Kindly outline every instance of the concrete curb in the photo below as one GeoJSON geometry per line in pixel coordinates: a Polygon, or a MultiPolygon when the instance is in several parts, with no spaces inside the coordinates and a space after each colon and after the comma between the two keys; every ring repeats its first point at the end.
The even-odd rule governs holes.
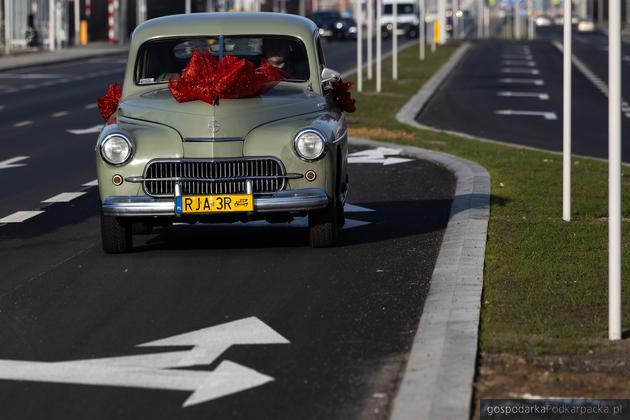
{"type": "Polygon", "coordinates": [[[0,71],[8,71],[43,66],[59,64],[112,55],[122,54],[128,52],[128,46],[117,48],[100,48],[91,50],[77,51],[65,51],[61,50],[60,52],[65,54],[61,57],[53,52],[44,52],[30,53],[22,56],[6,57],[0,58],[0,71]],[[14,64],[6,63],[8,60],[16,62],[14,64]],[[54,55],[58,56],[55,59],[54,55]]]}
{"type": "Polygon", "coordinates": [[[454,173],[457,179],[456,190],[438,258],[432,276],[431,284],[398,393],[395,397],[391,420],[469,419],[476,362],[480,305],[483,282],[484,261],[490,198],[490,174],[477,163],[447,154],[414,147],[355,138],[351,138],[351,144],[374,147],[402,148],[402,155],[433,162],[446,168],[454,173]]]}
{"type": "MultiPolygon", "coordinates": [[[[491,189],[490,176],[486,169],[477,163],[443,153],[412,147],[395,145],[403,148],[404,154],[436,163],[445,167],[454,173],[457,179],[456,190],[438,258],[433,272],[431,284],[399,390],[394,400],[391,420],[470,419],[478,341],[478,333],[483,283],[483,274],[491,189]]],[[[420,128],[425,128],[416,122],[415,118],[469,49],[469,44],[463,44],[442,67],[403,107],[396,116],[398,121],[420,128]]]]}

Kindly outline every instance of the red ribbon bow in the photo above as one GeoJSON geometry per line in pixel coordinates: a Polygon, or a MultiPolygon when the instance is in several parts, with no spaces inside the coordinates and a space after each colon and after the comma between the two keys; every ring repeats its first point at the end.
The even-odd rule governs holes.
{"type": "Polygon", "coordinates": [[[208,51],[200,52],[195,49],[189,62],[180,75],[172,77],[169,81],[169,88],[174,98],[179,102],[184,102],[196,100],[200,100],[214,106],[219,99],[235,99],[249,97],[264,93],[275,86],[278,82],[284,78],[279,70],[263,59],[259,68],[255,68],[249,60],[228,55],[221,59],[217,59],[208,51]]]}
{"type": "Polygon", "coordinates": [[[97,103],[99,111],[104,120],[109,123],[110,117],[112,117],[116,111],[121,97],[121,85],[117,82],[114,84],[109,84],[106,94],[98,99],[97,103]]]}
{"type": "Polygon", "coordinates": [[[350,89],[353,83],[349,82],[344,82],[341,80],[332,82],[332,91],[331,93],[334,100],[341,109],[346,112],[353,112],[356,110],[355,99],[351,96],[350,89]]]}

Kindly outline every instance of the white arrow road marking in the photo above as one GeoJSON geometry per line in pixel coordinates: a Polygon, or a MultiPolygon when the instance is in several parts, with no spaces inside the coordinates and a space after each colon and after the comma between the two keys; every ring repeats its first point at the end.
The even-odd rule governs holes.
{"type": "Polygon", "coordinates": [[[399,156],[403,149],[396,149],[381,147],[374,149],[367,149],[352,153],[348,155],[348,163],[373,163],[385,165],[390,165],[412,161],[413,159],[394,157],[386,157],[392,155],[399,156]]]}
{"type": "Polygon", "coordinates": [[[97,104],[95,103],[91,103],[86,105],[85,104],[84,109],[93,109],[97,107],[97,104]]]}
{"type": "Polygon", "coordinates": [[[19,211],[0,219],[0,223],[20,223],[31,218],[37,216],[45,211],[19,211]]]}
{"type": "Polygon", "coordinates": [[[504,60],[501,64],[508,66],[526,66],[533,67],[537,66],[535,61],[525,60],[504,60]]]}
{"type": "Polygon", "coordinates": [[[85,192],[73,192],[69,193],[61,193],[42,201],[44,203],[51,203],[68,202],[81,196],[87,193],[85,192]]]}
{"type": "Polygon", "coordinates": [[[367,208],[355,205],[349,203],[345,203],[344,208],[344,212],[347,213],[369,212],[374,212],[374,210],[372,209],[367,208]]]}
{"type": "Polygon", "coordinates": [[[512,115],[535,116],[541,116],[548,120],[557,120],[557,116],[555,112],[524,111],[512,110],[497,110],[494,114],[503,115],[512,115]]]}
{"type": "Polygon", "coordinates": [[[508,78],[503,78],[498,80],[501,83],[514,84],[533,84],[539,86],[540,86],[544,85],[544,81],[541,79],[524,79],[518,78],[520,79],[508,78]]]}
{"type": "Polygon", "coordinates": [[[504,91],[502,92],[498,92],[497,94],[498,96],[509,97],[535,97],[541,100],[548,100],[550,96],[546,93],[532,92],[520,92],[504,91]]]}
{"type": "Polygon", "coordinates": [[[30,381],[144,388],[193,392],[183,404],[184,408],[259,386],[274,380],[274,378],[242,365],[226,360],[221,362],[214,371],[183,369],[176,369],[180,367],[210,364],[226,350],[233,345],[264,344],[286,344],[290,342],[254,316],[235,321],[143,344],[140,346],[194,346],[191,350],[177,351],[107,358],[57,362],[49,362],[0,360],[0,379],[21,381],[26,380],[30,381]]]}
{"type": "Polygon", "coordinates": [[[346,218],[345,223],[342,229],[342,230],[354,228],[371,224],[371,222],[364,221],[346,218]]]}
{"type": "Polygon", "coordinates": [[[29,158],[29,156],[16,156],[18,157],[11,158],[4,161],[0,162],[0,170],[2,169],[6,169],[25,166],[28,164],[24,163],[15,163],[29,158]]]}
{"type": "Polygon", "coordinates": [[[95,126],[83,129],[69,129],[66,131],[72,134],[79,135],[87,134],[98,133],[102,130],[103,126],[104,125],[97,125],[95,126]]]}
{"type": "Polygon", "coordinates": [[[98,186],[98,180],[96,179],[91,181],[90,181],[86,183],[82,184],[82,186],[86,186],[90,187],[94,186],[98,186]]]}
{"type": "Polygon", "coordinates": [[[539,70],[535,69],[525,68],[502,68],[501,71],[502,73],[519,74],[525,74],[538,75],[540,74],[539,70]]]}
{"type": "Polygon", "coordinates": [[[27,120],[25,121],[23,121],[13,124],[13,127],[22,127],[30,125],[34,122],[33,121],[27,120]]]}

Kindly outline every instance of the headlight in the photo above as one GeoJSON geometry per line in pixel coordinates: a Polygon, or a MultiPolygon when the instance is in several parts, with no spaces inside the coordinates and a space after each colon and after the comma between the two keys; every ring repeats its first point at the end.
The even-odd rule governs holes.
{"type": "Polygon", "coordinates": [[[109,163],[115,165],[119,165],[124,163],[129,160],[133,153],[133,144],[130,138],[124,134],[120,133],[114,133],[105,137],[105,138],[101,143],[100,149],[102,158],[109,163]]]}
{"type": "Polygon", "coordinates": [[[321,134],[315,130],[310,129],[301,131],[297,134],[294,140],[294,147],[297,154],[301,158],[309,161],[319,159],[325,153],[325,141],[321,134]]]}

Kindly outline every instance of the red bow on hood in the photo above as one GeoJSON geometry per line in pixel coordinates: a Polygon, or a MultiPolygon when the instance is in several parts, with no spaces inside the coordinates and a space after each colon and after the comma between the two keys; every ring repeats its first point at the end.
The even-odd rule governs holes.
{"type": "Polygon", "coordinates": [[[97,102],[98,108],[101,115],[108,124],[111,116],[112,117],[116,111],[121,97],[121,85],[117,82],[114,84],[109,84],[106,94],[98,99],[97,102]]]}

